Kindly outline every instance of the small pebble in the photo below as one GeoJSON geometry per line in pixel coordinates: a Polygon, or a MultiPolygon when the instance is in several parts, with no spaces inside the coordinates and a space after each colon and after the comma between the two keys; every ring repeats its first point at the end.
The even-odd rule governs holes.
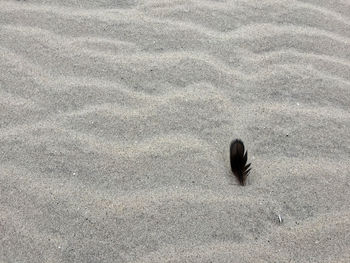
{"type": "Polygon", "coordinates": [[[282,224],[283,222],[283,217],[282,219],[281,215],[278,215],[279,223],[282,224]]]}

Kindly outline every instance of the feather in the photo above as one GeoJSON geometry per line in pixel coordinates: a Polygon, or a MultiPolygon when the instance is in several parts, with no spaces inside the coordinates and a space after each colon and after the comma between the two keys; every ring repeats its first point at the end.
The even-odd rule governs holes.
{"type": "Polygon", "coordinates": [[[251,168],[250,167],[251,164],[246,164],[247,162],[248,155],[247,151],[245,154],[245,149],[244,145],[242,141],[238,139],[232,141],[230,147],[230,157],[231,169],[233,173],[237,178],[242,186],[246,185],[245,184],[246,179],[249,174],[251,168]]]}

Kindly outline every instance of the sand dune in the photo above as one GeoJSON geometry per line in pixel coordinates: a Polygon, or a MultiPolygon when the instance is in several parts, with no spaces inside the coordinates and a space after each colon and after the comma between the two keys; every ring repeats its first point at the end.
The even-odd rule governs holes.
{"type": "Polygon", "coordinates": [[[0,262],[350,262],[350,161],[350,5],[348,1],[305,0],[301,1],[254,0],[222,1],[189,0],[57,1],[46,0],[2,1],[0,6],[0,262]],[[229,141],[240,137],[246,144],[253,169],[245,187],[240,187],[229,171],[228,153],[229,141]]]}

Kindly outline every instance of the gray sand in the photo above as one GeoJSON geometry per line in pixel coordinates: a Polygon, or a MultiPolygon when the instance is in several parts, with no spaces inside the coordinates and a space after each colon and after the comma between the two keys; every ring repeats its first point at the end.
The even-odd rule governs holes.
{"type": "Polygon", "coordinates": [[[62,1],[45,0],[5,1],[0,1],[0,262],[274,262],[350,262],[350,20],[350,2],[345,0],[264,1],[254,0],[220,1],[184,0],[62,1]],[[253,168],[246,187],[240,187],[229,171],[228,154],[229,144],[233,138],[240,138],[245,142],[253,168]]]}

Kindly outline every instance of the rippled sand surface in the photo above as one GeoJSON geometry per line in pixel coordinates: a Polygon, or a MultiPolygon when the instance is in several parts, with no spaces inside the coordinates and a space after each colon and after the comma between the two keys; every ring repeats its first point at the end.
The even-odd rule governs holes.
{"type": "Polygon", "coordinates": [[[0,261],[5,262],[316,262],[349,262],[350,246],[350,2],[345,0],[263,1],[254,0],[220,1],[185,0],[62,1],[44,0],[8,1],[1,0],[0,5],[0,261]],[[246,187],[240,187],[230,173],[228,159],[229,142],[238,137],[245,142],[253,168],[246,187]]]}

